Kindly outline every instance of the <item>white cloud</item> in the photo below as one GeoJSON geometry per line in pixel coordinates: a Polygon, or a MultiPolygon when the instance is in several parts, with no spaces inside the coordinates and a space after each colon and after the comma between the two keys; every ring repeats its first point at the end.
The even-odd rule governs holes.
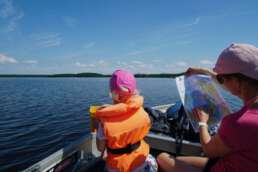
{"type": "Polygon", "coordinates": [[[214,63],[214,61],[208,60],[206,59],[204,59],[200,61],[200,64],[207,65],[213,65],[214,63]]]}
{"type": "Polygon", "coordinates": [[[85,64],[78,62],[77,62],[74,64],[78,67],[87,68],[93,68],[96,66],[93,64],[85,64]]]}
{"type": "Polygon", "coordinates": [[[132,61],[131,63],[138,65],[143,65],[145,63],[141,61],[132,61]]]}
{"type": "Polygon", "coordinates": [[[135,61],[125,62],[121,62],[117,63],[120,64],[115,67],[118,68],[119,68],[131,71],[135,73],[148,73],[157,69],[158,67],[153,65],[152,63],[149,63],[141,61],[133,60],[135,61]]]}
{"type": "Polygon", "coordinates": [[[164,73],[173,72],[171,73],[181,72],[185,71],[187,67],[188,66],[186,62],[180,61],[176,63],[174,63],[170,65],[162,62],[156,63],[152,62],[151,60],[146,62],[144,61],[137,60],[129,61],[116,61],[112,62],[108,61],[100,60],[93,63],[86,63],[76,62],[75,65],[76,66],[80,68],[80,70],[85,71],[94,71],[98,72],[111,73],[115,70],[120,69],[122,69],[130,71],[134,73],[164,73]]]}
{"type": "Polygon", "coordinates": [[[111,67],[110,63],[107,62],[103,60],[100,60],[95,63],[91,63],[85,64],[86,63],[77,62],[76,61],[75,66],[83,68],[97,68],[95,69],[100,68],[104,68],[111,67]]]}
{"type": "Polygon", "coordinates": [[[165,65],[165,67],[170,68],[175,68],[175,64],[173,63],[174,64],[169,64],[169,63],[165,65]]]}
{"type": "Polygon", "coordinates": [[[0,9],[0,15],[2,18],[6,18],[11,16],[15,14],[15,10],[14,8],[11,0],[3,0],[1,1],[0,2],[0,6],[1,4],[0,9]]]}
{"type": "Polygon", "coordinates": [[[147,49],[140,50],[129,52],[128,54],[129,56],[133,56],[145,54],[151,52],[158,50],[160,49],[158,48],[149,48],[147,49]]]}
{"type": "Polygon", "coordinates": [[[193,25],[197,25],[200,21],[200,17],[197,17],[193,23],[191,24],[193,25]]]}
{"type": "Polygon", "coordinates": [[[9,32],[14,31],[17,27],[18,21],[23,18],[24,14],[22,11],[21,13],[20,13],[12,18],[10,20],[8,24],[6,30],[7,28],[7,32],[9,32]]]}
{"type": "Polygon", "coordinates": [[[196,17],[194,21],[185,25],[186,26],[188,27],[193,26],[199,24],[200,20],[200,17],[196,17]]]}
{"type": "Polygon", "coordinates": [[[162,60],[155,59],[151,61],[154,63],[160,63],[161,61],[162,60]]]}
{"type": "Polygon", "coordinates": [[[28,64],[38,64],[38,61],[36,60],[26,60],[24,61],[23,62],[23,63],[28,64]]]}
{"type": "Polygon", "coordinates": [[[122,69],[128,66],[128,63],[123,61],[124,62],[118,61],[114,63],[113,63],[116,69],[117,68],[122,69]]]}
{"type": "Polygon", "coordinates": [[[129,52],[128,55],[133,55],[131,56],[136,55],[144,54],[146,52],[144,51],[131,51],[133,52],[129,52]]]}
{"type": "Polygon", "coordinates": [[[111,65],[107,62],[103,60],[99,60],[95,65],[98,67],[107,67],[111,65]]]}
{"type": "Polygon", "coordinates": [[[17,63],[19,62],[15,59],[11,57],[7,56],[3,54],[0,54],[0,64],[12,64],[17,63]]]}
{"type": "Polygon", "coordinates": [[[182,61],[178,61],[180,62],[176,62],[176,66],[179,67],[187,67],[188,66],[186,62],[182,61]]]}
{"type": "Polygon", "coordinates": [[[66,25],[71,28],[75,28],[78,24],[78,22],[76,18],[69,16],[65,16],[67,17],[63,17],[63,20],[66,25]]]}
{"type": "Polygon", "coordinates": [[[192,41],[188,40],[177,40],[176,42],[175,40],[175,45],[187,45],[192,44],[192,41]]]}
{"type": "Polygon", "coordinates": [[[128,64],[125,62],[117,61],[116,64],[120,66],[123,66],[128,64]]]}
{"type": "Polygon", "coordinates": [[[179,73],[183,72],[187,70],[188,66],[185,62],[180,62],[176,63],[169,63],[165,65],[164,66],[164,71],[166,72],[175,73],[179,73]]]}
{"type": "Polygon", "coordinates": [[[82,53],[77,51],[75,51],[77,52],[67,53],[63,56],[61,57],[65,59],[68,58],[73,58],[82,57],[82,53]]]}
{"type": "Polygon", "coordinates": [[[87,49],[92,47],[95,46],[96,43],[95,42],[92,42],[88,43],[84,45],[83,44],[83,48],[87,49]]]}
{"type": "Polygon", "coordinates": [[[18,21],[22,19],[24,16],[24,12],[21,10],[17,10],[13,5],[13,1],[11,0],[4,0],[0,1],[0,16],[3,20],[2,30],[5,32],[10,32],[16,30],[18,23],[18,21]]]}
{"type": "Polygon", "coordinates": [[[61,41],[62,39],[60,35],[61,34],[55,33],[42,33],[40,34],[32,34],[32,38],[37,42],[37,45],[41,48],[56,47],[61,45],[61,41]]]}
{"type": "Polygon", "coordinates": [[[214,19],[218,20],[218,18],[224,18],[224,19],[228,17],[230,17],[232,20],[232,16],[233,17],[245,16],[257,14],[257,10],[250,9],[246,9],[238,10],[237,11],[232,9],[233,10],[227,10],[223,12],[215,14],[216,15],[210,15],[206,16],[208,15],[204,16],[210,20],[214,20],[214,19]]]}
{"type": "Polygon", "coordinates": [[[132,61],[130,64],[130,66],[135,66],[133,67],[137,69],[138,67],[138,69],[143,68],[152,68],[153,66],[153,64],[148,63],[140,61],[132,61]]]}
{"type": "Polygon", "coordinates": [[[184,64],[184,62],[179,62],[178,67],[174,62],[173,64],[165,63],[165,65],[162,61],[158,60],[156,63],[156,60],[151,60],[147,62],[135,60],[134,61],[124,62],[119,61],[115,63],[113,64],[115,64],[114,68],[117,69],[123,69],[131,71],[134,73],[167,73],[171,72],[174,73],[178,72],[182,72],[186,70],[187,64],[184,64]]]}

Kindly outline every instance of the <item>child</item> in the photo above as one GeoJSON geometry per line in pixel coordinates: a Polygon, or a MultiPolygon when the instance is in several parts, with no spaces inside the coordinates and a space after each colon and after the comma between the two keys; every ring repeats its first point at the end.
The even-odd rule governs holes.
{"type": "Polygon", "coordinates": [[[116,70],[112,75],[110,82],[110,92],[114,105],[109,105],[99,109],[96,112],[96,118],[100,120],[100,123],[97,134],[97,147],[100,152],[107,150],[107,155],[106,166],[109,171],[128,172],[135,171],[133,172],[146,171],[157,171],[157,165],[155,160],[149,153],[149,145],[142,139],[148,134],[151,124],[148,115],[143,108],[143,97],[137,94],[136,83],[135,77],[129,72],[122,70],[116,70]]]}

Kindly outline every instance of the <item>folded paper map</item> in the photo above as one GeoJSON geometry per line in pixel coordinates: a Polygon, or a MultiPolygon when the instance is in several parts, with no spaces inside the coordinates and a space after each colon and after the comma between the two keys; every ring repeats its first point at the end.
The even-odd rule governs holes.
{"type": "Polygon", "coordinates": [[[213,130],[217,128],[220,122],[223,117],[231,112],[230,108],[226,103],[224,99],[221,95],[215,83],[210,76],[204,75],[192,75],[188,77],[184,76],[177,77],[176,80],[177,87],[179,92],[180,98],[184,106],[185,111],[188,116],[193,127],[196,132],[198,132],[198,122],[193,117],[192,109],[197,108],[204,110],[209,115],[209,119],[208,123],[209,127],[209,130],[213,130]]]}

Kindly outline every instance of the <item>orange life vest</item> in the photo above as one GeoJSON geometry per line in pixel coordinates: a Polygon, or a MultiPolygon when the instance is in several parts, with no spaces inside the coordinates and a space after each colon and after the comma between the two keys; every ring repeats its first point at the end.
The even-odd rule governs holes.
{"type": "Polygon", "coordinates": [[[96,118],[100,119],[104,130],[104,134],[107,139],[106,144],[108,148],[115,149],[119,149],[124,148],[130,144],[138,143],[136,142],[140,141],[141,142],[139,147],[135,150],[128,154],[113,154],[109,152],[107,158],[106,163],[108,168],[111,169],[124,172],[128,172],[133,170],[141,165],[145,160],[149,153],[149,145],[142,139],[148,134],[150,127],[150,120],[148,114],[144,111],[143,106],[143,96],[133,96],[125,103],[121,103],[109,106],[103,109],[97,110],[96,114],[96,118]]]}

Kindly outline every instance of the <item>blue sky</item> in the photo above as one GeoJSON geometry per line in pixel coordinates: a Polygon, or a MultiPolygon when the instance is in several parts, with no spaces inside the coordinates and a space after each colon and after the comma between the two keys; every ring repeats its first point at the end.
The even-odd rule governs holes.
{"type": "Polygon", "coordinates": [[[0,74],[42,74],[65,73],[94,72],[109,73],[119,68],[126,69],[136,73],[182,72],[190,66],[212,67],[221,50],[233,42],[250,43],[258,46],[258,1],[254,0],[239,1],[235,0],[183,0],[177,1],[165,0],[61,0],[0,0],[0,74]]]}

